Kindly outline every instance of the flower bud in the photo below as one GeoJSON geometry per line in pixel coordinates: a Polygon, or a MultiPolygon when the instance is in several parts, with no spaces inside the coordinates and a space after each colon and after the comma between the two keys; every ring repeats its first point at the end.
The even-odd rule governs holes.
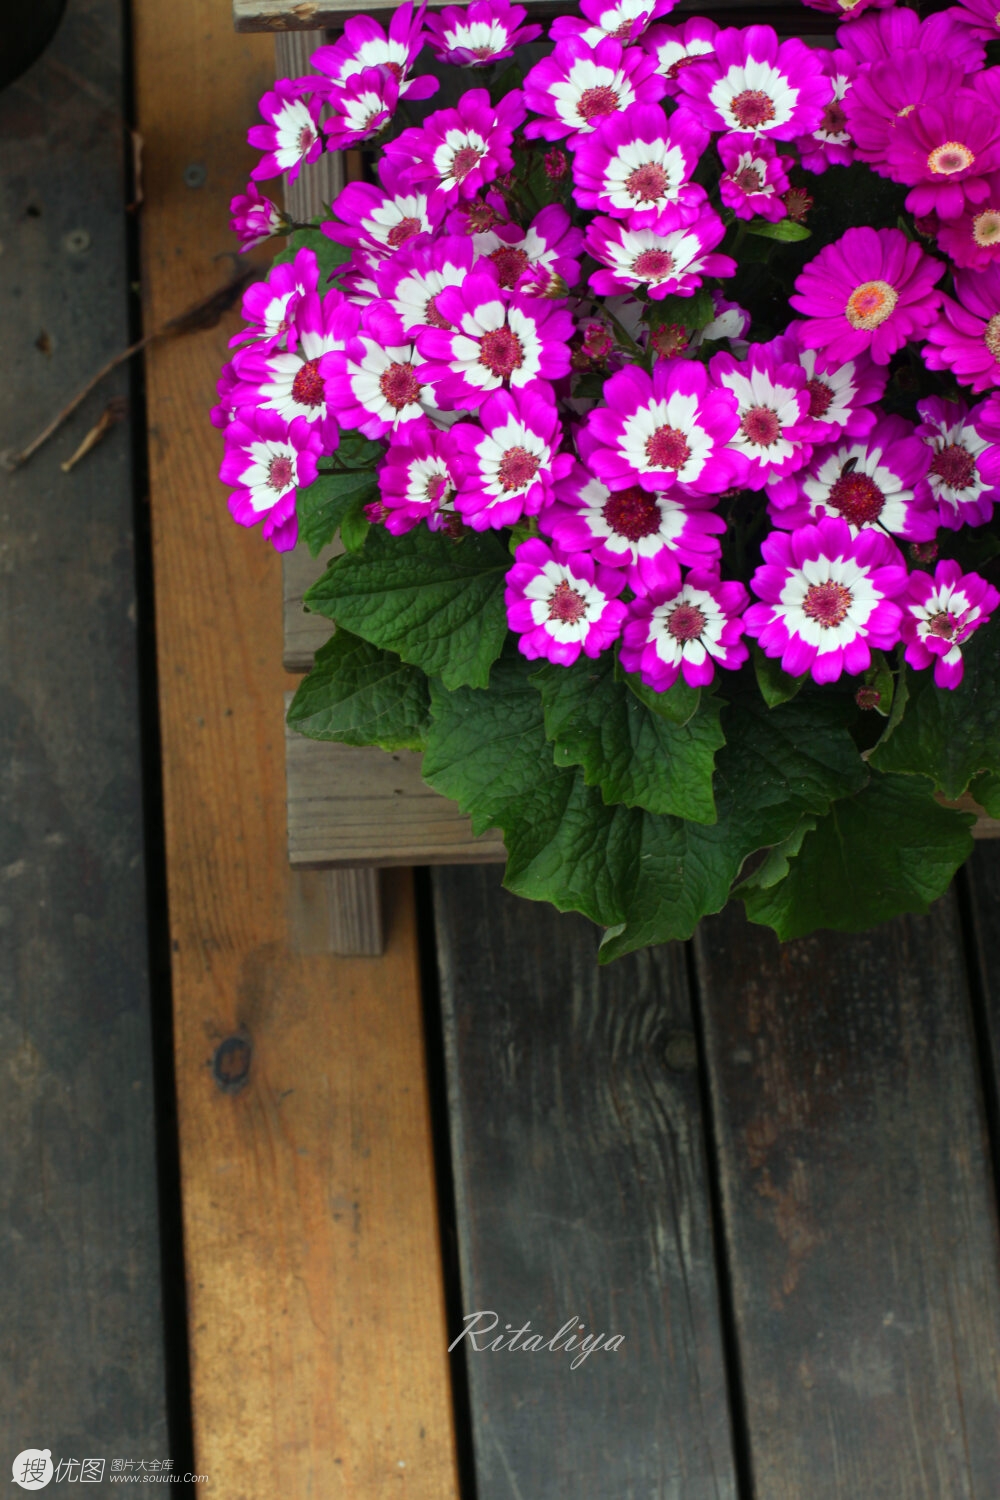
{"type": "Polygon", "coordinates": [[[687,331],[681,324],[663,324],[653,330],[651,337],[652,348],[658,358],[669,359],[675,358],[682,354],[689,343],[687,331]]]}
{"type": "Polygon", "coordinates": [[[912,562],[929,564],[935,562],[938,556],[939,549],[936,540],[926,542],[911,542],[908,547],[908,554],[912,562]]]}
{"type": "Polygon", "coordinates": [[[546,175],[551,181],[562,181],[569,173],[569,161],[564,151],[559,148],[555,147],[545,153],[543,161],[546,175]]]}
{"type": "Polygon", "coordinates": [[[855,700],[859,708],[866,710],[876,709],[881,701],[881,694],[876,688],[869,686],[862,686],[855,692],[855,700]]]}

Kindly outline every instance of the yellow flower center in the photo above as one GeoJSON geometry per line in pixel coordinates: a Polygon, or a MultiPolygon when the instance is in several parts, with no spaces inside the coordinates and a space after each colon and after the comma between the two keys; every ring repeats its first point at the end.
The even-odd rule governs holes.
{"type": "Polygon", "coordinates": [[[962,143],[951,141],[934,148],[927,157],[928,169],[937,175],[951,175],[965,170],[972,166],[975,160],[975,154],[962,143]]]}
{"type": "Polygon", "coordinates": [[[898,303],[898,294],[892,286],[883,280],[875,280],[859,285],[851,294],[846,305],[845,314],[853,329],[873,330],[889,318],[898,303]]]}

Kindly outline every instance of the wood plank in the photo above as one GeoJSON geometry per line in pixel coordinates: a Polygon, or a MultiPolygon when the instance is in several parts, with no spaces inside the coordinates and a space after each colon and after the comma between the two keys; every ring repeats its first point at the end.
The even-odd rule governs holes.
{"type": "MultiPolygon", "coordinates": [[[[969,894],[975,970],[982,1010],[984,1055],[983,1060],[990,1105],[994,1112],[994,1127],[1000,1130],[1000,989],[1000,845],[981,845],[976,848],[962,874],[969,894]]],[[[1000,1161],[994,1167],[1000,1175],[1000,1161]]]]}
{"type": "Polygon", "coordinates": [[[316,651],[328,641],[334,630],[332,622],[324,616],[305,608],[303,598],[306,591],[322,574],[333,557],[342,554],[344,549],[339,537],[314,559],[302,541],[291,551],[284,554],[282,560],[283,596],[283,663],[286,673],[301,674],[311,670],[316,651]]]}
{"type": "Polygon", "coordinates": [[[575,1315],[590,1333],[621,1334],[626,1342],[615,1351],[597,1349],[574,1371],[571,1351],[514,1349],[467,1351],[479,1500],[584,1495],[612,1500],[736,1500],[728,1404],[722,1353],[695,1042],[682,945],[665,946],[597,969],[597,930],[583,919],[515,898],[500,889],[498,872],[444,869],[433,872],[465,1314],[496,1312],[499,1337],[526,1324],[550,1340],[575,1315]]]}
{"type": "MultiPolygon", "coordinates": [[[[124,421],[70,474],[59,470],[113,397],[126,398],[129,380],[122,370],[90,398],[67,426],[18,473],[0,472],[3,562],[0,568],[0,938],[0,1469],[8,1490],[13,1457],[29,1445],[51,1449],[53,1458],[120,1453],[168,1457],[145,898],[130,424],[124,421]]],[[[0,369],[0,443],[18,448],[27,443],[104,362],[129,343],[119,0],[73,0],[49,50],[0,96],[0,369]]]]}
{"type": "MultiPolygon", "coordinates": [[[[380,960],[295,952],[295,881],[287,866],[282,757],[282,693],[295,684],[281,673],[280,563],[258,533],[233,526],[216,475],[221,448],[205,421],[218,369],[238,321],[231,315],[218,329],[157,347],[147,362],[159,667],[178,1084],[197,1466],[231,1500],[372,1500],[404,1484],[414,1500],[454,1500],[457,1494],[411,878],[400,871],[388,883],[388,950],[380,960]]],[[[167,26],[157,0],[134,5],[139,123],[145,142],[145,304],[151,326],[219,285],[219,256],[231,252],[226,209],[254,159],[243,143],[258,98],[273,77],[273,46],[268,38],[233,38],[226,11],[211,0],[176,0],[167,26]],[[203,187],[186,186],[185,166],[204,167],[203,187]]]]}
{"type": "Polygon", "coordinates": [[[1000,1466],[1000,1293],[997,1228],[956,902],[948,895],[925,918],[900,918],[863,937],[823,934],[781,946],[769,931],[750,927],[737,907],[701,924],[695,941],[755,1493],[762,1500],[839,1500],[852,1495],[889,1500],[972,1500],[995,1493],[1000,1466]]]}

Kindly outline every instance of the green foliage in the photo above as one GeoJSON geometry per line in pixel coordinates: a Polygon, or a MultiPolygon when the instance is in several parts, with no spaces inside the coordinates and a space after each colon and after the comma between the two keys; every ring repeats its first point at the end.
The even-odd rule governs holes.
{"type": "Polygon", "coordinates": [[[316,255],[320,270],[319,286],[322,291],[334,280],[336,271],[350,258],[351,250],[329,238],[318,228],[319,220],[315,220],[312,224],[295,231],[287,237],[285,249],[274,257],[274,264],[291,262],[302,247],[312,249],[316,255]]]}
{"type": "Polygon", "coordinates": [[[793,677],[784,671],[777,660],[766,656],[755,643],[751,652],[755,676],[761,695],[768,707],[773,708],[795,697],[806,681],[806,677],[793,677]]]}
{"type": "Polygon", "coordinates": [[[341,629],[316,654],[314,667],[302,681],[288,710],[288,723],[301,734],[318,740],[333,740],[355,746],[373,744],[387,750],[422,750],[428,722],[429,686],[425,673],[404,663],[398,658],[341,629]]]}
{"type": "Polygon", "coordinates": [[[316,557],[334,538],[340,529],[347,550],[357,550],[359,528],[364,526],[359,538],[362,543],[367,526],[363,513],[364,505],[378,498],[378,484],[373,472],[359,470],[321,473],[311,485],[299,491],[297,501],[297,512],[300,536],[306,543],[312,556],[316,557]]]}
{"type": "Polygon", "coordinates": [[[440,676],[446,688],[487,686],[490,665],[501,653],[507,629],[503,594],[510,557],[502,538],[492,533],[466,533],[459,541],[421,527],[397,538],[380,527],[372,528],[363,551],[338,557],[305,596],[305,605],[384,650],[395,652],[405,661],[423,669],[430,676],[440,676]]]}
{"type": "Polygon", "coordinates": [[[754,219],[747,224],[747,232],[751,235],[771,240],[787,243],[802,241],[811,238],[811,231],[804,225],[789,218],[785,218],[774,222],[764,219],[754,219]]]}

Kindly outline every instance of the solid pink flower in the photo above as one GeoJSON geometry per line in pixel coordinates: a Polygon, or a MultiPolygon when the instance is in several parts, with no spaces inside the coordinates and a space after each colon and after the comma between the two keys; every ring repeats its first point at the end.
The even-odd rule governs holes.
{"type": "Polygon", "coordinates": [[[821,348],[830,358],[847,360],[867,350],[877,364],[887,364],[894,353],[913,336],[923,334],[941,302],[941,295],[934,287],[946,269],[941,262],[928,255],[899,230],[862,226],[849,229],[838,241],[824,247],[798,276],[790,304],[807,319],[798,336],[805,347],[821,348]]]}
{"type": "Polygon", "coordinates": [[[319,120],[323,101],[318,94],[307,100],[296,83],[288,80],[277,80],[274,89],[262,95],[259,107],[261,115],[269,123],[251,127],[248,133],[248,143],[266,153],[250,174],[255,181],[285,174],[290,182],[296,179],[303,164],[313,162],[323,153],[323,140],[319,120]]]}
{"type": "Polygon", "coordinates": [[[296,496],[298,488],[310,485],[317,476],[317,461],[324,451],[318,429],[299,418],[289,426],[276,412],[263,410],[243,411],[226,428],[226,449],[220,472],[222,482],[236,487],[229,497],[229,509],[235,521],[247,527],[263,520],[263,535],[279,551],[292,550],[297,540],[296,496]]]}
{"type": "Polygon", "coordinates": [[[782,157],[778,155],[771,142],[749,133],[732,133],[719,138],[717,145],[724,172],[720,179],[721,201],[739,217],[747,221],[758,215],[773,223],[787,216],[787,210],[781,196],[790,186],[782,157]]]}
{"type": "Polygon", "coordinates": [[[929,56],[949,59],[966,75],[982,67],[985,53],[982,46],[959,17],[960,13],[956,7],[932,14],[921,20],[918,12],[894,3],[889,8],[864,15],[858,20],[843,23],[838,29],[837,40],[839,47],[846,50],[861,66],[894,58],[911,51],[923,51],[929,56]]]}
{"type": "Polygon", "coordinates": [[[960,21],[969,27],[972,35],[985,41],[995,41],[1000,39],[1000,19],[995,0],[960,0],[959,4],[950,10],[956,21],[960,21]]]}
{"type": "Polygon", "coordinates": [[[716,665],[735,671],[748,659],[749,651],[741,638],[745,629],[742,614],[750,599],[741,582],[722,582],[716,570],[694,569],[681,584],[680,576],[631,601],[618,658],[624,671],[639,674],[644,683],[659,693],[669,690],[682,674],[690,688],[706,687],[714,678],[716,665]]]}
{"type": "Polygon", "coordinates": [[[559,665],[571,666],[582,652],[594,659],[618,639],[628,608],[618,598],[625,584],[621,570],[601,568],[589,554],[567,554],[534,537],[517,545],[514,566],[508,571],[505,595],[509,627],[520,636],[517,649],[528,659],[545,658],[559,665]]]}
{"type": "Polygon", "coordinates": [[[905,200],[907,209],[917,216],[934,212],[942,219],[957,218],[966,207],[982,203],[988,195],[987,175],[1000,168],[1000,115],[984,108],[983,100],[970,89],[956,89],[942,100],[922,104],[896,123],[888,144],[887,163],[890,174],[897,181],[913,185],[905,200]]]}
{"type": "Polygon", "coordinates": [[[945,296],[939,318],[927,331],[927,341],[922,351],[924,362],[930,370],[951,370],[957,380],[978,393],[1000,384],[1000,263],[994,262],[982,271],[962,270],[954,273],[956,299],[945,296]]]}
{"type": "Polygon", "coordinates": [[[985,624],[1000,603],[1000,593],[977,573],[963,574],[958,562],[944,559],[937,564],[933,577],[926,572],[914,571],[909,577],[900,634],[906,644],[905,659],[911,667],[921,671],[933,666],[935,687],[954,690],[961,682],[965,671],[961,647],[976,629],[985,624]]]}
{"type": "Polygon", "coordinates": [[[987,403],[981,403],[970,412],[964,402],[931,397],[917,403],[917,410],[923,420],[916,431],[929,447],[932,455],[927,481],[939,509],[941,524],[952,530],[983,525],[990,520],[996,503],[1000,501],[1000,450],[990,429],[987,403]]]}
{"type": "Polygon", "coordinates": [[[716,34],[714,55],[681,71],[678,80],[685,103],[708,129],[766,134],[775,139],[790,139],[816,130],[833,93],[819,54],[795,37],[781,42],[770,26],[755,25],[742,29],[729,27],[716,34]]]}
{"type": "Polygon", "coordinates": [[[964,210],[958,217],[935,226],[938,246],[960,269],[983,270],[995,261],[1000,260],[1000,172],[986,178],[987,194],[982,201],[964,210]]]}
{"type": "MultiPolygon", "coordinates": [[[[887,158],[891,141],[898,125],[918,106],[939,101],[961,87],[964,77],[961,65],[947,54],[937,55],[914,48],[893,54],[860,69],[842,103],[847,128],[854,143],[855,155],[884,177],[889,175],[887,158]]],[[[854,37],[853,27],[843,41],[854,37]]]]}

